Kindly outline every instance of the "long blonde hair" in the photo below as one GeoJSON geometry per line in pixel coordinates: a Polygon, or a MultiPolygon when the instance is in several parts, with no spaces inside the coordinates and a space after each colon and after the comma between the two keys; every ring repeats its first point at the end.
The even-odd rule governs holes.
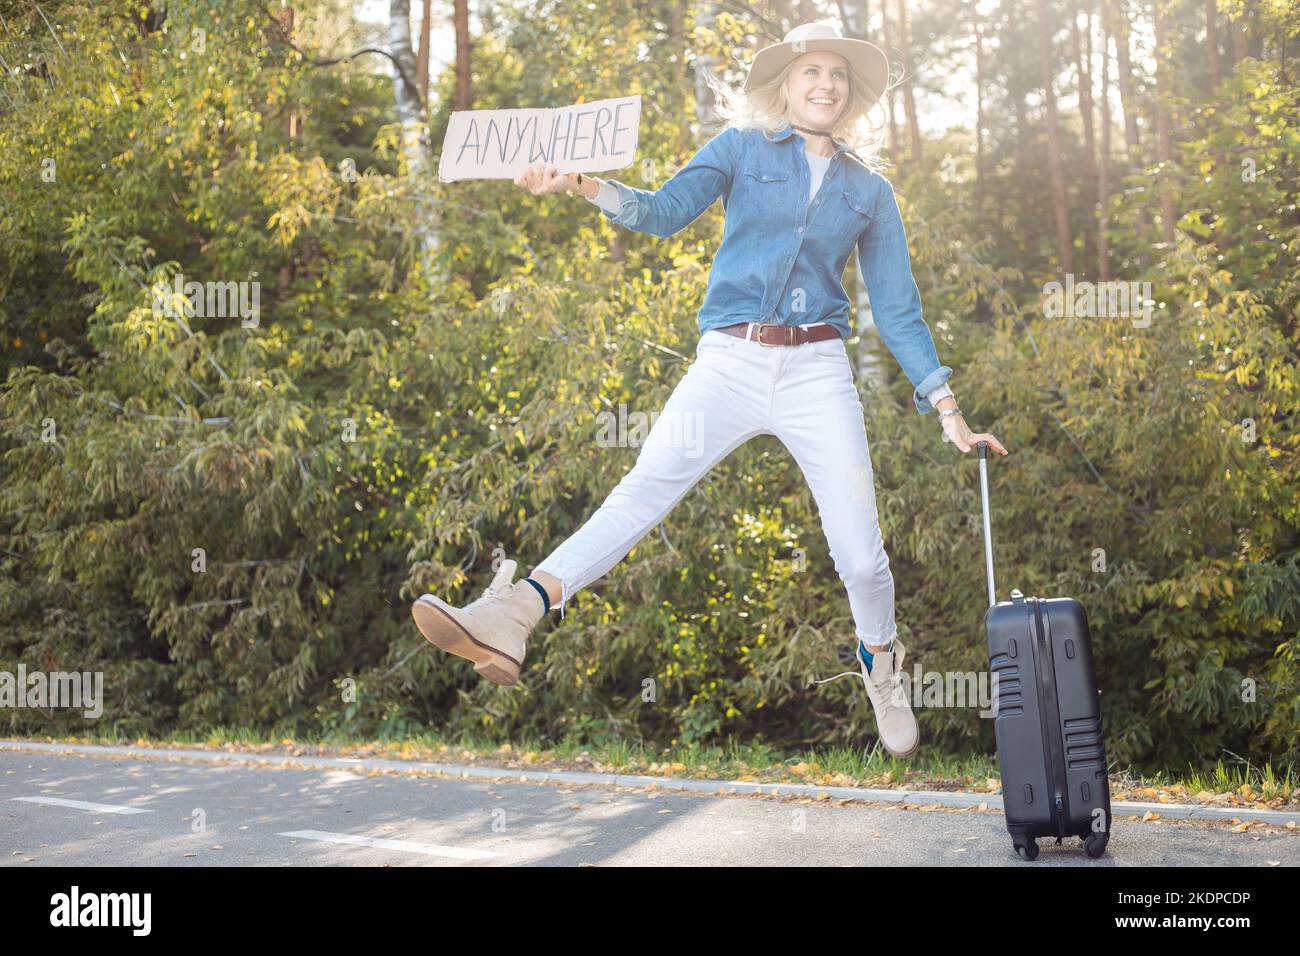
{"type": "MultiPolygon", "coordinates": [[[[754,128],[774,132],[785,124],[793,122],[787,82],[798,58],[789,63],[774,77],[748,91],[734,89],[711,72],[705,72],[704,80],[715,95],[714,111],[724,121],[723,127],[754,128]]],[[[879,97],[850,67],[847,71],[849,76],[849,96],[840,117],[831,129],[833,139],[845,144],[873,171],[881,171],[887,164],[880,154],[887,122],[883,94],[879,97]]],[[[887,85],[887,91],[897,85],[899,81],[894,79],[887,85]]]]}

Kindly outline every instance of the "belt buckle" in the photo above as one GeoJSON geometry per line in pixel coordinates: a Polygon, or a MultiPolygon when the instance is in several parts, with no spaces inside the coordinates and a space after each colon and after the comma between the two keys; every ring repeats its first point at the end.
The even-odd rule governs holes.
{"type": "Polygon", "coordinates": [[[768,346],[795,345],[795,326],[784,326],[772,323],[759,323],[757,339],[760,345],[768,346]],[[770,327],[785,330],[785,334],[782,337],[787,341],[780,341],[768,342],[763,337],[763,330],[770,327]]]}

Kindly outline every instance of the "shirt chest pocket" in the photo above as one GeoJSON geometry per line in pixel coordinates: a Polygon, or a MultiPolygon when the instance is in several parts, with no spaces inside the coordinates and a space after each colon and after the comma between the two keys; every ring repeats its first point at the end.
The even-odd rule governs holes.
{"type": "Polygon", "coordinates": [[[789,171],[775,168],[765,168],[750,166],[743,169],[742,174],[749,186],[760,187],[771,185],[779,186],[788,182],[790,177],[789,171]]]}
{"type": "Polygon", "coordinates": [[[792,199],[796,183],[789,170],[771,166],[743,166],[738,179],[743,205],[742,217],[747,232],[756,236],[768,236],[793,231],[796,211],[792,199]]]}
{"type": "Polygon", "coordinates": [[[853,237],[859,237],[870,225],[872,217],[872,203],[869,197],[852,187],[844,189],[843,201],[840,205],[840,211],[843,221],[844,232],[853,237]]]}

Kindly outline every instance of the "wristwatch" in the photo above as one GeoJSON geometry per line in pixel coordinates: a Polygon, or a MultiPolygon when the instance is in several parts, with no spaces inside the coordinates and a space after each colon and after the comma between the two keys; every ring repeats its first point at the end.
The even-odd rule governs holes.
{"type": "Polygon", "coordinates": [[[950,409],[942,410],[939,413],[939,418],[942,422],[942,419],[956,415],[962,414],[960,407],[955,407],[950,409]]]}

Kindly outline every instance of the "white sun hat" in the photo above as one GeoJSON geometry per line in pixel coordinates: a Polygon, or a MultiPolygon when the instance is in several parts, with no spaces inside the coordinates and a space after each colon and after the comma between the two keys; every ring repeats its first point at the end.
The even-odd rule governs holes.
{"type": "Polygon", "coordinates": [[[751,65],[743,88],[746,91],[778,75],[791,61],[808,52],[827,51],[839,54],[846,59],[852,72],[869,86],[874,95],[873,102],[883,95],[888,81],[889,67],[885,53],[873,44],[863,40],[844,38],[832,23],[814,22],[799,25],[791,29],[780,43],[769,45],[758,52],[751,65]]]}

